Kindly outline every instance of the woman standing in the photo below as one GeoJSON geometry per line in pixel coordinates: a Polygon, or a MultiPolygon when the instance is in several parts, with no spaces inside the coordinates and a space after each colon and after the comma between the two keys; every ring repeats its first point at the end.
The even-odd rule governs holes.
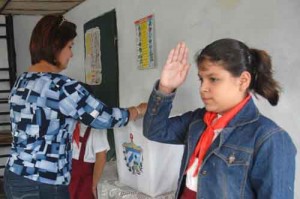
{"type": "Polygon", "coordinates": [[[49,15],[42,18],[37,24],[33,30],[30,43],[30,49],[32,64],[29,68],[28,72],[21,74],[16,81],[9,98],[10,108],[10,115],[13,139],[11,153],[6,168],[4,176],[5,190],[7,198],[20,198],[24,197],[35,198],[69,198],[68,185],[70,181],[70,175],[72,156],[71,146],[72,142],[72,136],[76,122],[79,120],[83,123],[94,128],[101,129],[111,128],[125,126],[129,120],[133,120],[144,113],[147,104],[141,104],[137,107],[125,108],[114,108],[108,107],[92,95],[77,81],[59,73],[67,67],[69,61],[73,55],[72,50],[73,40],[76,36],[76,25],[66,20],[61,16],[55,16],[49,15]]]}

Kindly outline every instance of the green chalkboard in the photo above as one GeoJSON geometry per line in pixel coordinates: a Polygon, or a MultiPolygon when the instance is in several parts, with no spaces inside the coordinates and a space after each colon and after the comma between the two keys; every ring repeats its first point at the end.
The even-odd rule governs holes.
{"type": "MultiPolygon", "coordinates": [[[[113,107],[119,107],[119,81],[117,43],[116,15],[115,10],[106,13],[105,14],[91,20],[84,24],[84,33],[86,33],[89,29],[97,27],[100,29],[100,47],[102,70],[102,81],[100,85],[93,85],[91,86],[96,97],[103,101],[107,105],[113,107]]],[[[110,146],[111,150],[107,154],[107,160],[110,160],[116,158],[114,138],[113,129],[108,129],[108,139],[110,146]]]]}

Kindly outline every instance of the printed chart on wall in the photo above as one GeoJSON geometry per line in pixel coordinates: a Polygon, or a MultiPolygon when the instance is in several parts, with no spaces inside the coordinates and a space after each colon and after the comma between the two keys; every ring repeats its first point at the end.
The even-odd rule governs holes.
{"type": "Polygon", "coordinates": [[[149,15],[149,16],[143,18],[136,21],[135,20],[136,36],[137,55],[138,67],[140,69],[148,69],[153,68],[155,67],[154,58],[154,19],[153,15],[149,15]]]}
{"type": "Polygon", "coordinates": [[[101,64],[100,37],[100,31],[99,27],[95,27],[86,31],[85,36],[85,71],[86,83],[90,85],[100,85],[102,80],[102,72],[101,74],[102,68],[101,64]]]}

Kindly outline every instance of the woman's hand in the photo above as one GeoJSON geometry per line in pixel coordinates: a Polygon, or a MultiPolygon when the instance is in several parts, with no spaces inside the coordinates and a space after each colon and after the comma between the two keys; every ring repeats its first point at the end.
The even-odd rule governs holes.
{"type": "Polygon", "coordinates": [[[134,120],[134,121],[139,118],[143,117],[147,109],[147,103],[143,103],[145,102],[141,103],[137,106],[129,107],[128,109],[130,113],[130,120],[134,120]]]}
{"type": "Polygon", "coordinates": [[[159,86],[159,90],[163,92],[168,94],[172,92],[182,84],[185,80],[189,70],[190,66],[188,62],[188,49],[185,43],[184,42],[180,42],[176,47],[170,51],[168,58],[164,67],[161,74],[159,86]]]}
{"type": "Polygon", "coordinates": [[[137,106],[136,107],[138,113],[138,117],[143,117],[144,116],[147,109],[147,107],[148,103],[142,102],[144,103],[141,103],[137,106]]]}

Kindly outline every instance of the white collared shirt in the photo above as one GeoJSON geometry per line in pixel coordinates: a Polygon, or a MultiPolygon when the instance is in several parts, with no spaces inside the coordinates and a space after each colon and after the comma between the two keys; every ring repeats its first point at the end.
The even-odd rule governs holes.
{"type": "MultiPolygon", "coordinates": [[[[110,149],[109,144],[107,140],[107,130],[105,129],[95,129],[91,128],[91,131],[89,137],[87,141],[85,153],[84,158],[84,162],[94,163],[96,160],[96,153],[104,151],[108,151],[110,149]]],[[[73,158],[77,160],[79,159],[80,148],[81,146],[81,141],[79,144],[79,149],[77,145],[74,140],[72,144],[73,148],[72,157],[73,158]]],[[[87,126],[81,123],[80,126],[80,137],[83,137],[87,126]]]]}
{"type": "MultiPolygon", "coordinates": [[[[198,161],[199,161],[198,158],[195,158],[195,160],[192,165],[187,171],[186,178],[186,187],[191,190],[195,192],[197,192],[198,175],[194,176],[193,175],[197,167],[198,161]]],[[[223,129],[216,129],[218,130],[214,130],[214,136],[213,141],[215,140],[222,130],[223,129]]],[[[218,119],[222,116],[218,114],[217,119],[218,119]]],[[[213,121],[216,122],[216,121],[217,120],[213,121]]]]}

